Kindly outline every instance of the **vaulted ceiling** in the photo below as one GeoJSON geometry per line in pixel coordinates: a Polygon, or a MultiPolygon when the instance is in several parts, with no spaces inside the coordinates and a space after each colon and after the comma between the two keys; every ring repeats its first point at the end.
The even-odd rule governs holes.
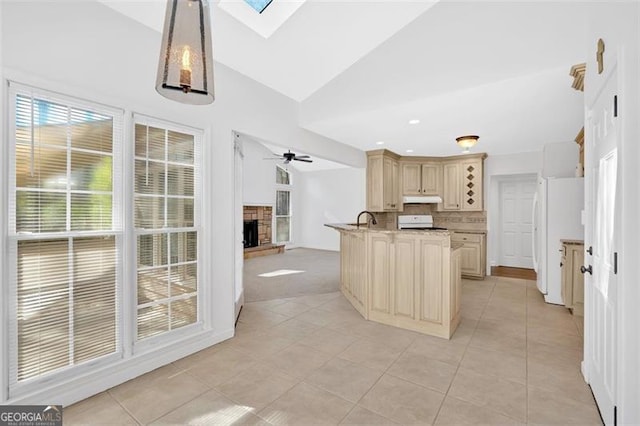
{"type": "MultiPolygon", "coordinates": [[[[583,124],[583,95],[571,88],[570,66],[586,60],[585,36],[588,2],[541,1],[464,1],[354,0],[350,1],[306,0],[266,39],[239,16],[233,16],[215,1],[211,6],[215,60],[299,102],[301,127],[363,150],[385,147],[402,154],[409,150],[415,155],[444,155],[460,153],[454,138],[464,134],[478,134],[481,140],[475,150],[497,155],[540,150],[545,142],[571,141],[583,124]],[[421,123],[408,124],[415,119],[421,123]]],[[[136,1],[100,0],[110,7],[154,29],[161,31],[166,3],[162,0],[136,1]]],[[[269,5],[263,15],[271,20],[279,10],[269,5]]]]}

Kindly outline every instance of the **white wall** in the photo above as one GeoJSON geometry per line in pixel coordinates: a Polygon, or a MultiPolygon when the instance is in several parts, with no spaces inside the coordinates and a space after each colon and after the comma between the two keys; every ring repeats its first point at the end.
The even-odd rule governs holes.
{"type": "Polygon", "coordinates": [[[352,223],[356,221],[357,214],[365,209],[366,173],[364,168],[347,168],[301,173],[299,193],[304,212],[301,225],[302,235],[300,244],[305,247],[328,250],[339,250],[339,233],[333,229],[324,226],[325,223],[352,223]]]}
{"type": "Polygon", "coordinates": [[[273,230],[272,239],[275,243],[275,210],[276,190],[281,189],[288,189],[291,193],[291,210],[292,215],[291,240],[286,246],[287,249],[293,248],[299,245],[302,228],[300,222],[306,212],[299,197],[300,183],[304,174],[299,172],[295,167],[282,164],[282,160],[265,160],[265,158],[274,156],[272,152],[263,145],[241,134],[239,138],[242,142],[244,156],[243,163],[243,205],[250,205],[273,206],[272,224],[273,230]],[[292,186],[287,187],[276,184],[276,170],[277,164],[286,169],[290,174],[292,186]]]}
{"type": "Polygon", "coordinates": [[[516,176],[537,175],[542,169],[542,151],[506,155],[488,156],[484,164],[484,174],[485,208],[487,212],[487,274],[490,275],[492,262],[497,262],[499,259],[499,216],[500,202],[499,183],[502,178],[509,176],[516,176]]]}
{"type": "MultiPolygon", "coordinates": [[[[220,64],[215,65],[216,100],[211,106],[187,106],[164,99],[155,92],[154,85],[160,42],[160,34],[119,14],[107,7],[92,1],[77,2],[3,2],[1,27],[3,44],[0,52],[4,78],[123,109],[129,126],[131,113],[135,112],[203,129],[206,133],[203,149],[203,211],[202,236],[209,244],[203,248],[201,255],[210,261],[204,263],[203,281],[207,287],[202,294],[202,300],[207,300],[204,316],[209,328],[205,337],[163,348],[161,355],[158,351],[123,360],[112,369],[91,373],[79,381],[61,382],[42,388],[22,401],[45,403],[55,394],[58,403],[68,404],[110,387],[232,335],[234,320],[234,263],[233,164],[233,130],[300,147],[309,153],[363,167],[365,163],[365,153],[302,129],[297,126],[298,104],[220,64]]],[[[5,315],[1,318],[0,329],[7,327],[5,315]]],[[[3,286],[6,291],[7,277],[3,276],[3,286]]],[[[6,193],[1,204],[7,205],[6,193]]],[[[6,169],[1,178],[6,180],[6,169]]],[[[6,381],[0,386],[6,389],[6,381]]]]}

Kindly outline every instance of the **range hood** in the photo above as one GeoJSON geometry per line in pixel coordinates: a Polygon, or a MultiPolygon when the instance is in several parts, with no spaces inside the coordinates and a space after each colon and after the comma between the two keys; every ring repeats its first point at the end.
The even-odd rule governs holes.
{"type": "Polygon", "coordinates": [[[404,204],[435,204],[444,202],[440,196],[406,196],[402,198],[404,204]]]}

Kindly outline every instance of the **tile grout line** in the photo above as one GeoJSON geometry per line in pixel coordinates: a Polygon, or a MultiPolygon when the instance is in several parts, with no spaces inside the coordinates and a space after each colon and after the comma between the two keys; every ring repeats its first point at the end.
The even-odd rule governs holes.
{"type": "Polygon", "coordinates": [[[115,397],[111,392],[112,387],[106,391],[111,398],[129,415],[138,425],[142,425],[142,422],[139,421],[136,416],[135,416],[115,397]]]}
{"type": "MultiPolygon", "coordinates": [[[[463,352],[459,362],[457,363],[456,370],[448,387],[445,393],[445,396],[442,401],[434,419],[434,423],[436,422],[440,414],[444,402],[449,394],[449,392],[453,383],[454,382],[460,368],[465,355],[467,352],[472,339],[477,329],[479,323],[484,313],[493,294],[495,287],[495,282],[494,282],[489,296],[483,308],[481,313],[476,321],[475,327],[474,327],[468,342],[465,344],[465,348],[463,352]]],[[[451,397],[455,398],[454,396],[451,397]]]]}

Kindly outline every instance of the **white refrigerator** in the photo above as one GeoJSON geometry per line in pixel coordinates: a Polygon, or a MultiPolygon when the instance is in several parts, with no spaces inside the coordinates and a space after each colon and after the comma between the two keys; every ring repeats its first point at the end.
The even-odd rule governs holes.
{"type": "Polygon", "coordinates": [[[581,218],[584,205],[584,178],[547,178],[539,177],[537,191],[534,196],[533,207],[533,246],[534,268],[537,273],[537,287],[544,296],[546,302],[556,304],[563,305],[561,286],[561,256],[562,247],[560,239],[584,240],[584,229],[581,218]]]}

